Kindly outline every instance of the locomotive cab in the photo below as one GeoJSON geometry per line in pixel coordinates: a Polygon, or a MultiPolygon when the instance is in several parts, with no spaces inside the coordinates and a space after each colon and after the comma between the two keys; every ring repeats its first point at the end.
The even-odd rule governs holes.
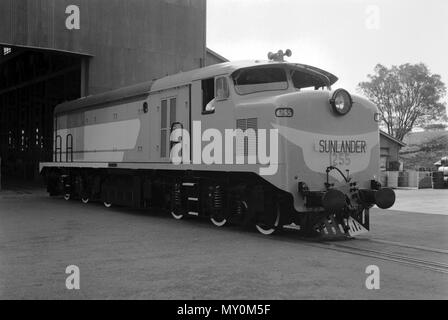
{"type": "Polygon", "coordinates": [[[378,110],[375,105],[363,98],[352,95],[344,89],[332,90],[331,86],[337,81],[337,77],[325,71],[309,66],[275,61],[264,65],[240,69],[231,74],[235,95],[236,122],[246,119],[256,119],[258,128],[271,128],[279,131],[279,148],[278,171],[275,175],[263,177],[282,190],[287,190],[293,197],[293,212],[290,216],[290,220],[299,225],[304,225],[303,219],[313,222],[307,226],[313,233],[325,235],[332,234],[336,236],[343,234],[352,236],[367,232],[369,228],[369,210],[375,205],[382,209],[387,209],[393,206],[396,194],[390,189],[381,187],[377,180],[379,172],[379,141],[378,110]]]}

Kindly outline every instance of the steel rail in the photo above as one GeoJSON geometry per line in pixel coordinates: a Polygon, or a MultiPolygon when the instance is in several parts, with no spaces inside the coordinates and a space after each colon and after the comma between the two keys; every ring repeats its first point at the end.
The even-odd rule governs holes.
{"type": "Polygon", "coordinates": [[[323,242],[319,244],[307,244],[314,247],[315,247],[351,254],[362,256],[370,257],[383,260],[395,262],[402,264],[419,268],[433,271],[441,273],[448,274],[448,264],[443,263],[404,256],[388,252],[379,251],[377,250],[367,249],[332,243],[323,242]]]}

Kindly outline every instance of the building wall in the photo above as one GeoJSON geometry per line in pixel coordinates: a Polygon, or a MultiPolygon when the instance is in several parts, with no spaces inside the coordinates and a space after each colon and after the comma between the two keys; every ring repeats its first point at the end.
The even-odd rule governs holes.
{"type": "Polygon", "coordinates": [[[196,68],[205,64],[206,0],[67,0],[1,0],[0,5],[0,44],[66,51],[91,56],[87,71],[88,75],[85,80],[86,94],[93,94],[149,80],[169,74],[196,68]],[[66,12],[66,8],[73,4],[80,8],[80,30],[70,30],[66,28],[66,19],[70,16],[66,12]]]}
{"type": "Polygon", "coordinates": [[[381,169],[385,171],[385,170],[390,168],[389,167],[391,162],[398,162],[399,160],[399,153],[401,146],[397,143],[393,141],[382,135],[380,135],[380,142],[381,154],[380,165],[381,169]]]}
{"type": "Polygon", "coordinates": [[[53,140],[53,111],[56,104],[77,98],[143,82],[181,71],[185,71],[205,65],[206,51],[206,0],[0,0],[0,157],[2,161],[1,170],[4,176],[32,179],[38,177],[38,162],[52,160],[53,140]],[[65,11],[69,5],[76,5],[80,11],[80,28],[68,30],[66,20],[72,14],[65,11]]]}

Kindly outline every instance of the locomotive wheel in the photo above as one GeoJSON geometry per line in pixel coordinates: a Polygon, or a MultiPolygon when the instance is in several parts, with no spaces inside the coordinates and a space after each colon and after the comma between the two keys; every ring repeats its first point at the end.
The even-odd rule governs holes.
{"type": "Polygon", "coordinates": [[[217,227],[224,227],[227,223],[228,220],[221,216],[215,216],[217,215],[213,216],[210,219],[214,226],[215,225],[217,227]]]}
{"type": "Polygon", "coordinates": [[[107,208],[111,208],[112,206],[112,204],[107,202],[104,202],[104,206],[107,208]]]}
{"type": "Polygon", "coordinates": [[[90,201],[90,199],[88,198],[83,198],[81,199],[84,204],[88,204],[90,201]]]}
{"type": "Polygon", "coordinates": [[[183,214],[177,214],[173,211],[171,211],[171,213],[172,217],[176,220],[181,220],[185,217],[184,216],[183,214]]]}
{"type": "Polygon", "coordinates": [[[64,200],[69,201],[71,199],[71,195],[67,193],[67,194],[64,195],[64,200]]]}
{"type": "Polygon", "coordinates": [[[259,222],[255,225],[257,230],[262,234],[267,236],[272,235],[278,230],[280,219],[280,208],[277,208],[276,211],[276,219],[274,223],[274,225],[270,225],[264,222],[259,222]]]}

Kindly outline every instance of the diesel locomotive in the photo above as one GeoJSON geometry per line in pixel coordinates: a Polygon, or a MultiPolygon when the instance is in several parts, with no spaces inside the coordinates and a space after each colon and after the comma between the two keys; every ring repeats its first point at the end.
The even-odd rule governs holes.
{"type": "Polygon", "coordinates": [[[107,207],[124,206],[139,208],[162,208],[177,221],[189,216],[206,217],[218,228],[230,224],[254,225],[261,234],[270,235],[282,228],[293,228],[310,237],[349,238],[369,231],[369,210],[376,205],[383,210],[392,207],[396,199],[393,190],[382,187],[378,181],[380,149],[379,140],[379,112],[374,104],[343,89],[332,90],[338,78],[331,73],[311,66],[283,61],[290,52],[269,54],[269,61],[248,61],[223,63],[64,103],[56,107],[54,113],[54,158],[52,162],[39,164],[46,181],[50,196],[63,196],[66,200],[78,199],[85,203],[100,201],[107,207]]]}

